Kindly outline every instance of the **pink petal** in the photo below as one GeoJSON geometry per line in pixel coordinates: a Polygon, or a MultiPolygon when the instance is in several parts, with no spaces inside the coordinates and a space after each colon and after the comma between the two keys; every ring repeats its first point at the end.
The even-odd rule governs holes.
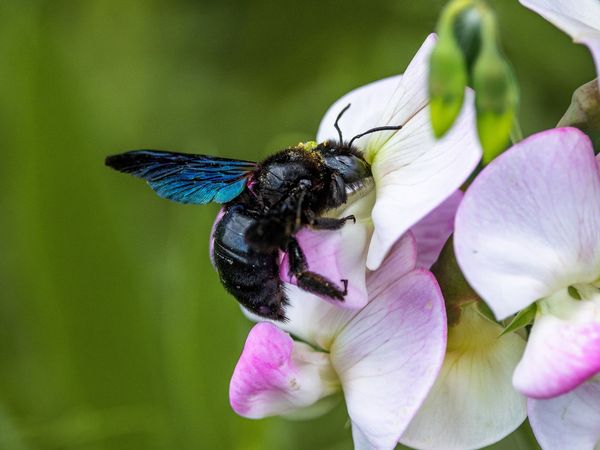
{"type": "Polygon", "coordinates": [[[600,273],[600,179],[590,141],[581,131],[571,128],[558,128],[538,133],[517,144],[486,167],[469,188],[457,212],[454,242],[457,259],[468,281],[488,303],[498,318],[502,319],[524,308],[534,301],[575,283],[594,281],[600,273]]]}
{"type": "Polygon", "coordinates": [[[513,378],[513,384],[518,390],[529,397],[538,398],[548,398],[563,394],[573,389],[600,371],[600,307],[590,300],[570,300],[560,298],[562,318],[549,314],[538,314],[531,331],[526,349],[522,359],[516,368],[513,378]],[[564,312],[569,301],[571,305],[568,317],[564,312]]]}
{"type": "MultiPolygon", "coordinates": [[[[353,309],[361,309],[368,301],[366,285],[366,255],[372,231],[372,224],[370,220],[370,212],[373,202],[373,195],[368,195],[350,204],[343,212],[342,216],[352,215],[356,216],[356,223],[348,222],[339,230],[313,230],[307,227],[296,234],[296,238],[304,252],[309,270],[324,276],[343,289],[343,284],[341,280],[347,280],[347,287],[348,291],[343,302],[324,296],[320,297],[338,307],[353,309]]],[[[280,275],[283,280],[290,283],[296,284],[296,278],[289,275],[289,260],[285,254],[280,265],[280,275]]]]}
{"type": "Polygon", "coordinates": [[[454,230],[454,221],[457,209],[463,197],[462,191],[457,190],[443,202],[411,228],[411,231],[415,237],[417,244],[417,267],[425,268],[429,269],[437,260],[445,243],[454,230]]]}
{"type": "Polygon", "coordinates": [[[366,441],[375,449],[392,449],[424,400],[435,379],[443,361],[446,339],[446,321],[443,299],[433,275],[427,271],[416,270],[398,279],[392,264],[384,263],[380,270],[387,274],[387,288],[381,292],[343,327],[331,346],[331,361],[341,381],[357,445],[366,441]]]}
{"type": "Polygon", "coordinates": [[[389,269],[383,271],[383,266],[378,270],[369,272],[367,276],[367,285],[370,299],[376,298],[381,292],[387,289],[390,283],[390,268],[393,268],[395,280],[416,269],[418,250],[417,243],[412,232],[409,231],[402,236],[394,245],[387,256],[383,265],[389,269]]]}
{"type": "Polygon", "coordinates": [[[562,450],[566,449],[579,450],[594,450],[600,441],[600,380],[593,379],[567,394],[549,400],[528,400],[528,412],[531,426],[538,441],[543,450],[562,450]]]}
{"type": "Polygon", "coordinates": [[[319,400],[336,392],[337,384],[327,354],[315,351],[305,344],[294,342],[289,335],[266,321],[254,326],[249,334],[241,356],[235,369],[230,384],[230,403],[236,413],[247,418],[260,418],[275,415],[288,414],[315,404],[319,400]]]}
{"type": "MultiPolygon", "coordinates": [[[[329,350],[335,337],[357,313],[357,310],[343,309],[328,302],[324,302],[319,298],[294,286],[288,286],[287,291],[290,303],[286,310],[288,321],[278,326],[306,342],[325,350],[329,350]]],[[[397,242],[386,260],[385,265],[393,272],[380,270],[369,274],[367,278],[369,297],[373,298],[389,286],[391,277],[397,279],[414,269],[416,260],[416,248],[414,238],[408,233],[397,242]]]]}

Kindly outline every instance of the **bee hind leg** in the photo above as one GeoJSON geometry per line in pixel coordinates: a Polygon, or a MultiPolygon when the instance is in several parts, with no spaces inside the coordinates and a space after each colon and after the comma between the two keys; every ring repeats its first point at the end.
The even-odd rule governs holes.
{"type": "Polygon", "coordinates": [[[347,291],[347,286],[348,280],[341,280],[344,287],[343,291],[337,285],[327,278],[314,272],[309,271],[305,256],[296,239],[292,238],[289,243],[286,250],[289,258],[290,274],[296,277],[298,286],[305,291],[343,301],[347,291]]]}
{"type": "Polygon", "coordinates": [[[347,221],[351,221],[356,224],[356,219],[354,215],[349,215],[342,218],[318,217],[314,218],[310,223],[311,228],[318,230],[337,230],[343,227],[347,221]]]}

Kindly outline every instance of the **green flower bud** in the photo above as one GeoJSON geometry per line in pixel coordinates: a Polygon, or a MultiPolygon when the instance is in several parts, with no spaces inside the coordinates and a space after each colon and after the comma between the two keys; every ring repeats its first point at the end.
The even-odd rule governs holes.
{"type": "Polygon", "coordinates": [[[434,134],[438,138],[444,135],[451,127],[461,110],[464,98],[464,94],[467,83],[467,72],[463,56],[457,43],[451,35],[444,39],[440,39],[432,52],[430,59],[429,88],[431,119],[434,134]]]}
{"type": "Polygon", "coordinates": [[[481,46],[481,7],[469,7],[458,14],[454,23],[454,34],[464,56],[468,70],[470,73],[481,46]]]}
{"type": "Polygon", "coordinates": [[[476,92],[477,129],[483,150],[483,160],[487,164],[508,147],[518,104],[518,89],[511,68],[498,49],[496,41],[494,19],[490,12],[484,25],[482,48],[475,62],[472,75],[473,86],[476,92]]]}

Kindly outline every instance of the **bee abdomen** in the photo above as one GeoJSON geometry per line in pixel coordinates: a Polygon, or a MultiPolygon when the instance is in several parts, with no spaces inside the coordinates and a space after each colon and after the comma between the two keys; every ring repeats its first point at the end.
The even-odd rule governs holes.
{"type": "Polygon", "coordinates": [[[245,233],[255,222],[255,218],[249,215],[241,204],[227,209],[221,220],[216,225],[214,234],[213,261],[222,282],[227,291],[237,299],[239,303],[252,312],[266,318],[282,321],[285,317],[283,308],[287,302],[282,283],[279,277],[279,251],[258,252],[247,245],[245,238],[245,233]]]}

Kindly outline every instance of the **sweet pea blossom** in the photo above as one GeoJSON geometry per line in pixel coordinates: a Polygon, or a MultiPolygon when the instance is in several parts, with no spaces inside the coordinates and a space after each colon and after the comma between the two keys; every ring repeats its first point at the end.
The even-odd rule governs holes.
{"type": "MultiPolygon", "coordinates": [[[[437,257],[445,240],[452,230],[452,218],[426,215],[436,208],[453,214],[462,195],[456,191],[475,167],[482,154],[472,123],[473,113],[471,93],[454,128],[441,140],[434,140],[429,121],[427,82],[427,60],[436,39],[433,35],[428,37],[402,76],[391,77],[357,89],[338,100],[327,112],[319,128],[317,141],[339,139],[334,123],[341,110],[351,105],[339,122],[346,140],[374,127],[403,125],[401,130],[374,133],[354,141],[372,167],[374,190],[358,192],[342,210],[331,212],[338,216],[353,214],[358,221],[339,230],[325,231],[301,230],[296,236],[305,253],[309,269],[333,279],[348,279],[348,294],[343,302],[326,302],[291,285],[287,289],[290,302],[287,312],[290,321],[284,324],[259,323],[251,331],[231,381],[230,398],[233,409],[241,415],[253,418],[282,414],[308,414],[325,408],[333,393],[342,390],[347,404],[356,448],[393,448],[426,396],[442,364],[445,349],[446,321],[442,296],[433,276],[426,270],[437,257]],[[422,243],[417,269],[417,249],[411,226],[422,243]]],[[[280,274],[285,281],[294,282],[288,275],[287,260],[283,255],[280,274]]]]}
{"type": "Polygon", "coordinates": [[[433,275],[424,269],[416,269],[416,245],[412,234],[407,233],[395,245],[379,269],[367,275],[369,303],[360,310],[341,309],[293,286],[288,287],[291,302],[287,310],[289,321],[279,327],[267,322],[258,323],[250,332],[230,384],[230,403],[238,414],[252,419],[273,415],[304,414],[309,408],[321,408],[332,394],[343,391],[351,422],[354,442],[357,449],[392,449],[425,398],[442,364],[445,348],[446,320],[443,299],[433,275]]]}
{"type": "Polygon", "coordinates": [[[556,448],[593,449],[600,436],[600,392],[597,379],[591,380],[600,370],[600,175],[590,139],[575,128],[559,128],[536,134],[515,145],[489,165],[471,185],[456,214],[455,249],[458,261],[468,281],[486,301],[499,319],[503,319],[535,303],[537,311],[524,354],[513,375],[513,386],[529,397],[537,399],[529,401],[529,414],[534,431],[545,449],[556,448]]]}
{"type": "MultiPolygon", "coordinates": [[[[460,317],[449,318],[446,353],[442,369],[424,403],[400,439],[400,443],[414,448],[432,450],[455,450],[481,448],[499,441],[517,428],[525,419],[527,414],[525,397],[514,389],[511,382],[512,374],[522,355],[526,341],[516,333],[502,334],[502,327],[481,315],[475,297],[460,305],[450,305],[454,315],[459,307],[460,317]]],[[[445,243],[453,230],[456,211],[463,197],[462,191],[458,191],[410,229],[417,241],[417,266],[428,268],[436,261],[445,243]]],[[[452,298],[445,298],[447,307],[452,298]]],[[[443,260],[444,264],[449,265],[449,261],[443,260]]]]}
{"type": "MultiPolygon", "coordinates": [[[[380,80],[359,88],[343,96],[330,107],[319,126],[317,141],[338,140],[338,133],[334,126],[337,116],[346,106],[351,105],[339,122],[344,138],[348,139],[374,127],[402,125],[401,130],[376,132],[357,139],[354,146],[363,151],[365,158],[371,165],[375,188],[368,192],[360,192],[343,210],[332,212],[335,216],[355,215],[357,224],[348,224],[339,230],[314,232],[308,229],[301,230],[296,236],[307,257],[311,270],[327,276],[332,280],[348,279],[348,294],[339,306],[355,309],[364,307],[368,300],[366,285],[366,269],[377,269],[394,243],[408,230],[437,206],[453,195],[474,169],[481,157],[481,150],[475,130],[472,126],[474,113],[472,93],[467,91],[467,101],[453,128],[440,140],[435,139],[430,126],[427,81],[428,59],[437,37],[430,34],[409,64],[404,74],[380,80]]],[[[281,265],[281,277],[287,281],[295,282],[288,274],[286,257],[281,265]]]]}
{"type": "Polygon", "coordinates": [[[536,12],[560,29],[572,37],[575,42],[584,44],[589,48],[596,66],[597,73],[600,73],[600,2],[595,0],[519,0],[521,4],[536,12]]]}

